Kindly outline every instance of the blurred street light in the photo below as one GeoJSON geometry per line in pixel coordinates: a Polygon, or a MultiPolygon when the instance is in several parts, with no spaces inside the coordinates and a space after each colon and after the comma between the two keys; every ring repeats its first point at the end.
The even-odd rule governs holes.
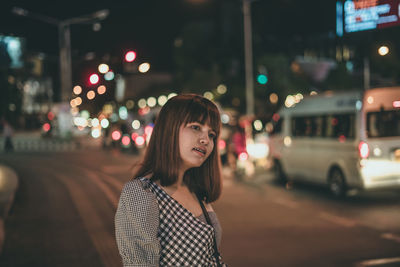
{"type": "Polygon", "coordinates": [[[82,93],[82,87],[78,85],[76,85],[73,89],[73,93],[76,95],[78,95],[82,93]]]}
{"type": "MultiPolygon", "coordinates": [[[[368,90],[370,87],[370,61],[368,56],[365,56],[364,59],[364,90],[368,90]]],[[[388,54],[389,53],[389,49],[387,46],[383,45],[379,47],[377,52],[380,56],[384,56],[388,54]]]]}
{"type": "Polygon", "coordinates": [[[92,90],[91,90],[87,92],[87,97],[89,100],[93,100],[91,99],[95,98],[95,92],[92,90]]]}
{"type": "Polygon", "coordinates": [[[141,64],[140,64],[138,68],[139,72],[143,73],[147,73],[145,72],[149,71],[150,67],[150,64],[148,63],[143,63],[141,64]]]}
{"type": "Polygon", "coordinates": [[[384,56],[388,54],[389,52],[389,48],[387,46],[383,45],[384,46],[379,47],[378,51],[379,55],[384,56]]]}
{"type": "Polygon", "coordinates": [[[98,94],[101,95],[105,93],[107,88],[103,85],[100,85],[97,89],[98,94]]]}
{"type": "Polygon", "coordinates": [[[99,72],[103,74],[107,73],[109,70],[109,66],[106,64],[103,63],[99,65],[98,68],[99,72]]]}
{"type": "Polygon", "coordinates": [[[109,9],[100,10],[91,14],[81,16],[67,19],[61,20],[36,13],[27,10],[19,7],[13,7],[12,11],[15,15],[27,17],[34,19],[57,26],[59,31],[59,47],[60,53],[59,58],[60,64],[61,96],[61,101],[67,101],[70,95],[72,84],[71,52],[70,25],[74,24],[78,24],[97,23],[102,20],[104,20],[109,14],[109,9]]]}

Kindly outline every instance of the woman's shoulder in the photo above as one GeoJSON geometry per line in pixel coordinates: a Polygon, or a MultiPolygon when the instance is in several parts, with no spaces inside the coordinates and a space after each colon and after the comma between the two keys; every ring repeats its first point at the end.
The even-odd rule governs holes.
{"type": "Polygon", "coordinates": [[[144,202],[148,201],[152,201],[152,202],[156,199],[154,194],[150,191],[149,186],[150,188],[150,182],[151,181],[146,178],[140,177],[132,179],[123,186],[121,194],[121,198],[127,199],[127,200],[136,202],[137,201],[144,202]]]}

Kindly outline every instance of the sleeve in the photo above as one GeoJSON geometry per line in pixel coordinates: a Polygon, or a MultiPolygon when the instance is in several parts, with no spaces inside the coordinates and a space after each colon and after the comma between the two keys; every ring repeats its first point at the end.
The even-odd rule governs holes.
{"type": "Polygon", "coordinates": [[[123,189],[120,198],[115,218],[115,231],[117,244],[122,260],[124,266],[135,267],[151,267],[159,265],[160,244],[157,235],[159,224],[159,211],[157,201],[154,194],[144,189],[140,181],[136,179],[126,184],[123,189]]]}

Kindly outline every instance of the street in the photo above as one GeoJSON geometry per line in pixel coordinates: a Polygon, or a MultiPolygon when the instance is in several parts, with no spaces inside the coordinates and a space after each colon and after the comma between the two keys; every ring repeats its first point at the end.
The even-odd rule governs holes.
{"type": "MultiPolygon", "coordinates": [[[[231,266],[400,266],[400,192],[363,193],[340,200],[332,198],[326,189],[308,185],[296,184],[286,187],[276,184],[268,172],[260,172],[254,177],[241,183],[234,178],[224,175],[224,190],[222,196],[214,205],[223,229],[221,253],[225,262],[231,266]]],[[[135,156],[111,150],[105,151],[90,149],[85,151],[61,152],[17,152],[9,154],[0,154],[0,163],[10,166],[18,173],[20,184],[10,214],[6,221],[6,238],[0,261],[1,266],[122,266],[114,238],[114,215],[122,185],[131,178],[133,164],[139,159],[135,156]]]]}

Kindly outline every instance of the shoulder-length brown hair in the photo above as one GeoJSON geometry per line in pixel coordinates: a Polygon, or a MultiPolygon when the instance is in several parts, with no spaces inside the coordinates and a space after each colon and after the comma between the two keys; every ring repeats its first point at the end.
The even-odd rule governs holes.
{"type": "Polygon", "coordinates": [[[189,188],[193,192],[208,203],[217,200],[221,193],[222,188],[220,160],[218,149],[218,139],[221,127],[221,121],[218,109],[214,103],[207,99],[201,96],[193,94],[183,94],[174,97],[168,100],[161,110],[156,120],[151,137],[142,162],[137,172],[135,173],[135,177],[140,177],[152,174],[152,180],[160,180],[161,186],[168,186],[173,184],[177,181],[179,166],[181,159],[179,147],[179,130],[181,125],[185,125],[192,122],[198,122],[202,124],[208,124],[216,134],[213,150],[209,156],[201,166],[187,170],[184,176],[184,182],[189,188]]]}

